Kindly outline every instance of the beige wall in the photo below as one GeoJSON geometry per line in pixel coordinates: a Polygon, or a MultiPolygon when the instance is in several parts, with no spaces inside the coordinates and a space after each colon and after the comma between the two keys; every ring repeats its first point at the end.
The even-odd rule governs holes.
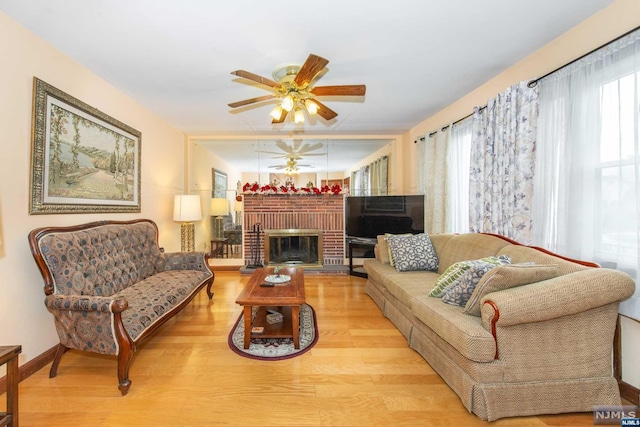
{"type": "MultiPolygon", "coordinates": [[[[415,156],[415,145],[413,141],[432,131],[466,116],[472,112],[474,106],[486,105],[487,100],[508,87],[523,80],[530,80],[543,75],[581,56],[623,34],[640,26],[640,0],[617,0],[611,5],[580,24],[486,83],[422,122],[403,135],[404,151],[408,160],[415,156]]],[[[623,361],[626,361],[623,368],[623,380],[640,389],[640,364],[636,363],[638,359],[637,351],[640,340],[640,326],[632,320],[626,319],[622,324],[623,336],[623,361]]],[[[403,165],[405,189],[414,188],[417,174],[413,162],[408,162],[403,165]]]]}
{"type": "Polygon", "coordinates": [[[201,202],[203,210],[203,220],[196,224],[195,239],[195,246],[197,251],[210,251],[210,240],[213,235],[213,223],[210,216],[210,203],[212,191],[212,168],[227,173],[227,189],[229,190],[226,195],[229,203],[228,207],[229,213],[234,214],[233,210],[236,193],[237,182],[242,179],[240,173],[234,169],[226,162],[206,148],[200,145],[196,139],[189,142],[188,166],[188,186],[190,194],[197,194],[201,196],[201,202]]]}
{"type": "Polygon", "coordinates": [[[43,281],[32,258],[27,242],[27,234],[31,229],[42,226],[76,224],[104,219],[124,220],[139,217],[151,218],[158,223],[160,230],[160,244],[168,250],[179,250],[179,226],[171,221],[173,195],[182,193],[184,177],[184,136],[179,132],[125,95],[40,39],[0,12],[0,109],[0,157],[2,164],[0,171],[0,226],[2,241],[0,256],[0,345],[21,344],[23,348],[20,364],[34,358],[57,344],[58,340],[51,317],[44,305],[43,281]],[[31,128],[32,112],[32,80],[34,76],[142,132],[141,185],[142,213],[136,214],[28,215],[31,128]]]}

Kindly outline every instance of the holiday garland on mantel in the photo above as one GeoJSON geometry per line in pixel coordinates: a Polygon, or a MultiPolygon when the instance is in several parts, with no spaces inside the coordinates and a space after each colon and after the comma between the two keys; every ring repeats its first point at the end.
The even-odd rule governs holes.
{"type": "Polygon", "coordinates": [[[249,184],[251,183],[246,183],[242,188],[244,194],[289,194],[314,195],[329,194],[338,195],[342,193],[341,185],[335,184],[331,186],[326,185],[319,188],[315,187],[305,187],[297,188],[293,185],[289,186],[281,185],[279,187],[269,184],[261,186],[257,183],[249,184]]]}

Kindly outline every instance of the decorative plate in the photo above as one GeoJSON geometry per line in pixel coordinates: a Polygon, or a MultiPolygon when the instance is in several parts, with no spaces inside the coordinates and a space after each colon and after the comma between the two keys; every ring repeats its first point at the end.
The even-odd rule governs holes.
{"type": "Polygon", "coordinates": [[[266,282],[275,283],[282,283],[287,282],[291,280],[291,276],[287,275],[277,275],[273,274],[275,275],[268,275],[264,278],[266,282]]]}

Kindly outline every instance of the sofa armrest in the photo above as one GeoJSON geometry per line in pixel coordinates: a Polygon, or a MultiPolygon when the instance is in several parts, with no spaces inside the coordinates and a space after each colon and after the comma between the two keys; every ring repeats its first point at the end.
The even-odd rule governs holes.
{"type": "Polygon", "coordinates": [[[210,254],[205,252],[173,252],[171,253],[166,253],[162,254],[165,260],[164,271],[172,270],[187,270],[206,271],[210,271],[208,261],[210,254]]]}
{"type": "Polygon", "coordinates": [[[74,295],[50,295],[45,297],[45,306],[51,310],[68,311],[89,311],[107,313],[120,313],[128,308],[128,301],[124,299],[114,299],[113,297],[74,295]]]}
{"type": "Polygon", "coordinates": [[[621,301],[629,297],[633,294],[635,287],[634,281],[628,274],[615,270],[603,268],[590,268],[540,282],[492,293],[484,297],[481,302],[482,306],[481,310],[484,327],[490,330],[492,326],[506,326],[545,321],[583,312],[612,303],[621,301]]]}

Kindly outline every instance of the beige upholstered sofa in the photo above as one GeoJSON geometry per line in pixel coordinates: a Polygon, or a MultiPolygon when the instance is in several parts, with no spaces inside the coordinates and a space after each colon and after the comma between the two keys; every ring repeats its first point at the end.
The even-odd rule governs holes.
{"type": "Polygon", "coordinates": [[[466,408],[482,419],[491,421],[504,417],[571,412],[589,412],[596,405],[619,405],[621,401],[617,382],[612,375],[612,346],[619,302],[632,295],[635,287],[631,277],[624,273],[566,259],[539,249],[523,246],[499,236],[484,234],[442,235],[429,236],[439,262],[437,271],[398,271],[389,264],[387,241],[380,235],[376,249],[376,259],[366,259],[363,266],[368,274],[366,292],[406,338],[410,347],[417,351],[458,395],[466,408]],[[507,254],[513,263],[531,263],[557,266],[557,277],[489,293],[479,300],[480,316],[465,313],[465,307],[444,303],[441,298],[428,296],[439,276],[455,262],[507,254]]]}
{"type": "Polygon", "coordinates": [[[201,252],[164,253],[158,245],[158,227],[150,220],[141,219],[130,221],[103,221],[67,227],[47,227],[34,230],[28,235],[32,253],[45,282],[45,305],[53,315],[60,342],[49,375],[55,378],[61,357],[69,348],[117,356],[119,388],[123,396],[127,393],[131,384],[128,374],[130,363],[139,343],[150,336],[163,324],[187,305],[206,284],[209,298],[213,296],[211,289],[214,277],[208,265],[208,255],[201,252]]]}

